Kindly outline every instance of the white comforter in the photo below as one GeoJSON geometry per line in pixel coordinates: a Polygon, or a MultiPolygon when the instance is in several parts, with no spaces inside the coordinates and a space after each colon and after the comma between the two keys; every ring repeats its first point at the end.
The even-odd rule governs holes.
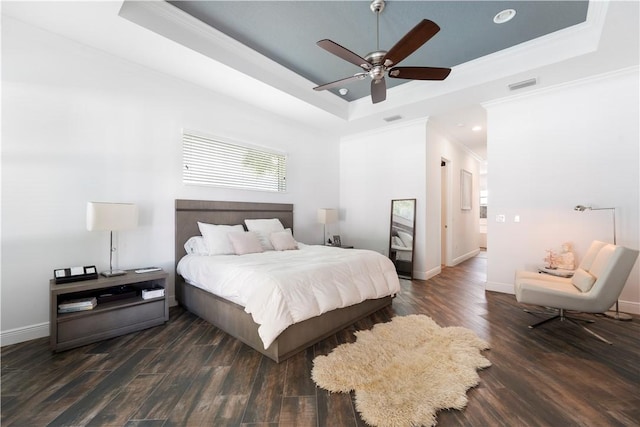
{"type": "Polygon", "coordinates": [[[259,326],[258,332],[266,349],[290,325],[335,309],[357,304],[367,299],[374,299],[396,294],[400,289],[398,277],[393,263],[386,257],[374,251],[299,244],[300,250],[280,251],[269,251],[255,254],[206,256],[198,255],[188,255],[181,259],[177,267],[178,273],[189,283],[243,306],[259,326]]]}

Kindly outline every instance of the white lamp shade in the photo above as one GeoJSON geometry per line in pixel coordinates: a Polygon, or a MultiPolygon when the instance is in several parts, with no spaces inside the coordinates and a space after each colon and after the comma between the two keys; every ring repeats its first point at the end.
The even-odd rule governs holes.
{"type": "Polygon", "coordinates": [[[115,231],[131,229],[136,227],[138,223],[138,207],[134,204],[122,203],[88,202],[87,207],[87,230],[92,231],[115,231]]]}
{"type": "Polygon", "coordinates": [[[317,216],[318,222],[324,224],[334,223],[338,221],[338,210],[329,208],[319,208],[317,216]]]}

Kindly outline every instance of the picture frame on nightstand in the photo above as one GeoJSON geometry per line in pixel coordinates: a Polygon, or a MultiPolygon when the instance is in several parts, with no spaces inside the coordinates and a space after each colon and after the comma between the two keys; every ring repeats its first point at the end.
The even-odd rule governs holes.
{"type": "Polygon", "coordinates": [[[339,235],[334,235],[333,238],[333,246],[341,246],[341,239],[339,235]]]}

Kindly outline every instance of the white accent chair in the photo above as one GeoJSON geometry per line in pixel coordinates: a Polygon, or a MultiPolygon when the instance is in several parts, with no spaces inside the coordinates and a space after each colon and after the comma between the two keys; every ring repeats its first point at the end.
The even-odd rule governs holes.
{"type": "Polygon", "coordinates": [[[551,308],[558,310],[558,315],[528,326],[532,328],[553,320],[569,321],[580,326],[588,332],[606,343],[612,343],[575,321],[594,323],[590,320],[566,316],[565,310],[569,310],[589,313],[601,313],[610,309],[616,302],[626,282],[638,256],[639,251],[594,240],[572,278],[566,278],[526,271],[517,271],[515,278],[515,290],[517,302],[551,308]]]}

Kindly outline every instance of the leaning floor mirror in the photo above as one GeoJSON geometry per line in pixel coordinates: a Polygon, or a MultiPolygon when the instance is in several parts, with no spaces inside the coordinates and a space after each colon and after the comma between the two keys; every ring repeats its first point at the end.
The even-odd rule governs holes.
{"type": "Polygon", "coordinates": [[[411,279],[413,275],[413,256],[414,250],[416,199],[393,199],[391,203],[390,237],[389,242],[389,256],[396,268],[399,277],[411,279]]]}

